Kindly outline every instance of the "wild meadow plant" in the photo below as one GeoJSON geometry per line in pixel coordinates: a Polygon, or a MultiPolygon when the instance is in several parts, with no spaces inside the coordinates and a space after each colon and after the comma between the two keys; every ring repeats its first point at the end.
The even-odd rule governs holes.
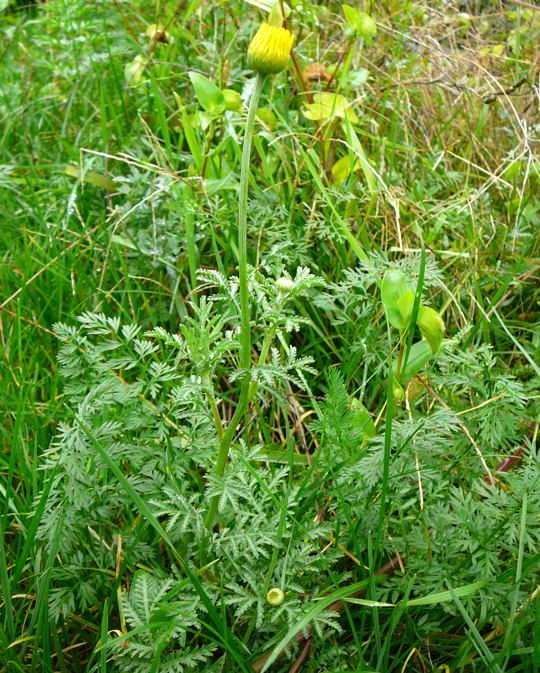
{"type": "MultiPolygon", "coordinates": [[[[476,292],[468,305],[462,279],[450,286],[446,265],[470,254],[452,242],[440,255],[438,246],[456,235],[482,238],[486,231],[474,221],[461,231],[455,203],[417,223],[451,179],[424,146],[412,153],[400,115],[383,140],[392,150],[375,161],[376,145],[355,111],[355,90],[367,82],[367,70],[357,62],[388,27],[354,6],[332,6],[345,47],[327,70],[320,63],[314,80],[292,59],[298,90],[280,84],[306,26],[333,25],[323,6],[272,5],[256,3],[268,15],[256,32],[238,20],[238,36],[250,44],[235,77],[245,82],[243,94],[228,88],[225,59],[212,79],[203,60],[191,63],[200,35],[189,31],[190,21],[216,35],[218,7],[207,15],[192,2],[185,10],[185,24],[147,22],[141,49],[110,77],[126,81],[116,100],[100,89],[102,160],[115,158],[108,150],[134,124],[127,91],[135,99],[142,132],[131,139],[152,156],[128,157],[119,142],[118,155],[126,164],[125,175],[114,179],[118,204],[107,195],[112,226],[92,249],[97,263],[83,268],[99,289],[82,314],[76,301],[67,319],[55,323],[62,390],[54,395],[54,441],[31,456],[25,447],[10,460],[2,526],[18,556],[1,555],[0,575],[5,613],[2,619],[0,670],[179,672],[495,671],[531,673],[540,665],[538,589],[539,495],[536,457],[539,371],[531,354],[535,345],[494,328],[496,317],[512,300],[515,275],[533,273],[534,244],[525,218],[516,220],[517,233],[505,250],[524,240],[512,262],[515,273],[496,289],[471,278],[476,292]],[[190,99],[167,89],[170,64],[185,66],[190,99]],[[25,479],[35,485],[26,501],[20,497],[24,478],[12,478],[18,461],[37,466],[25,479]],[[412,180],[419,205],[404,207],[407,175],[417,172],[424,177],[412,180]],[[499,364],[500,338],[522,373],[499,364]],[[394,248],[384,240],[389,230],[368,223],[397,220],[394,248]],[[33,602],[24,617],[14,609],[19,599],[33,602]]],[[[109,189],[112,179],[69,165],[67,175],[92,188],[109,189]]],[[[70,213],[56,237],[69,236],[72,215],[84,219],[83,200],[72,192],[70,213]]],[[[91,20],[84,5],[68,7],[72,22],[91,20]]],[[[52,0],[44,10],[60,22],[62,3],[52,0]]],[[[468,205],[485,204],[482,184],[468,205]]],[[[114,26],[115,16],[105,2],[103,20],[114,26]]],[[[92,59],[82,51],[77,78],[92,59]]],[[[90,216],[104,206],[88,197],[90,216]]],[[[74,292],[68,271],[63,297],[74,292]]],[[[54,22],[39,40],[52,40],[54,22]]],[[[83,225],[82,248],[92,241],[83,225]]],[[[394,114],[388,99],[384,115],[394,114]]]]}

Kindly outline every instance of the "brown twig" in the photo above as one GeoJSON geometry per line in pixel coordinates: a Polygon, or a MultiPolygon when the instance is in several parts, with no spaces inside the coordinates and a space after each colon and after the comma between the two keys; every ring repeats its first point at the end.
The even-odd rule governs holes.
{"type": "Polygon", "coordinates": [[[513,3],[521,6],[531,10],[540,11],[540,7],[531,3],[527,2],[524,0],[511,0],[513,3]]]}
{"type": "Polygon", "coordinates": [[[299,656],[291,668],[289,673],[297,673],[303,664],[311,648],[312,640],[310,636],[306,641],[306,642],[299,656]]]}
{"type": "Polygon", "coordinates": [[[330,77],[327,81],[326,90],[329,91],[332,84],[336,77],[338,72],[346,57],[347,53],[354,43],[354,40],[349,40],[347,48],[343,49],[333,71],[330,76],[330,77]]]}
{"type": "Polygon", "coordinates": [[[504,472],[510,469],[516,464],[520,462],[522,457],[525,451],[521,448],[515,451],[512,455],[506,458],[496,467],[495,472],[504,472]]]}
{"type": "Polygon", "coordinates": [[[485,104],[488,104],[494,102],[498,96],[507,95],[512,93],[528,81],[528,75],[524,76],[512,85],[504,90],[495,92],[484,97],[481,101],[485,104]]]}
{"type": "MultiPolygon", "coordinates": [[[[524,448],[518,448],[509,456],[503,459],[495,469],[495,473],[500,473],[505,472],[509,470],[520,462],[525,452],[524,448]]],[[[491,481],[486,475],[483,480],[488,484],[493,485],[498,482],[497,478],[492,477],[491,481]]]]}

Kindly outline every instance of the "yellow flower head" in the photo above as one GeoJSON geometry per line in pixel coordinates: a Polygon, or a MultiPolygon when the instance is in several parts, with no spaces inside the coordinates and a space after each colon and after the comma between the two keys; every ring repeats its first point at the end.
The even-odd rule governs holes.
{"type": "Polygon", "coordinates": [[[260,27],[253,39],[248,49],[248,63],[252,69],[261,74],[271,74],[280,72],[284,69],[288,61],[294,38],[290,31],[282,27],[278,27],[265,22],[260,27]]]}

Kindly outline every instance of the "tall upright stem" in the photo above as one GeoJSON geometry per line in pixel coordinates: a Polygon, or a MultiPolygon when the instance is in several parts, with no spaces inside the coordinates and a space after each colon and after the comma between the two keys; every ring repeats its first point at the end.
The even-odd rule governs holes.
{"type": "Polygon", "coordinates": [[[257,74],[249,106],[244,137],[241,168],[238,214],[239,285],[241,321],[240,344],[240,366],[247,371],[241,387],[247,387],[249,376],[251,342],[249,298],[247,264],[247,217],[248,189],[250,169],[250,160],[253,131],[258,103],[265,80],[265,75],[257,74]]]}
{"type": "MultiPolygon", "coordinates": [[[[251,360],[250,353],[251,348],[250,315],[247,262],[247,214],[248,188],[250,169],[250,160],[253,131],[258,103],[265,80],[265,75],[257,74],[249,106],[244,136],[241,169],[238,214],[238,229],[240,316],[241,322],[239,359],[240,367],[246,371],[242,380],[240,396],[233,416],[227,428],[221,436],[214,473],[217,478],[223,477],[231,444],[238,424],[244,416],[249,400],[249,372],[251,360]]],[[[213,527],[218,503],[218,496],[213,496],[211,500],[205,523],[208,537],[213,527]]]]}

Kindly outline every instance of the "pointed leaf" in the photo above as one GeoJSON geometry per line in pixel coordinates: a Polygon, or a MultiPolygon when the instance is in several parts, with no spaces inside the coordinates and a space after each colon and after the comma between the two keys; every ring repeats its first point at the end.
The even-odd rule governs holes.
{"type": "Polygon", "coordinates": [[[199,73],[194,72],[190,72],[189,76],[191,80],[198,100],[202,108],[207,112],[213,116],[217,116],[223,113],[226,107],[226,102],[222,92],[211,80],[199,73]]]}

